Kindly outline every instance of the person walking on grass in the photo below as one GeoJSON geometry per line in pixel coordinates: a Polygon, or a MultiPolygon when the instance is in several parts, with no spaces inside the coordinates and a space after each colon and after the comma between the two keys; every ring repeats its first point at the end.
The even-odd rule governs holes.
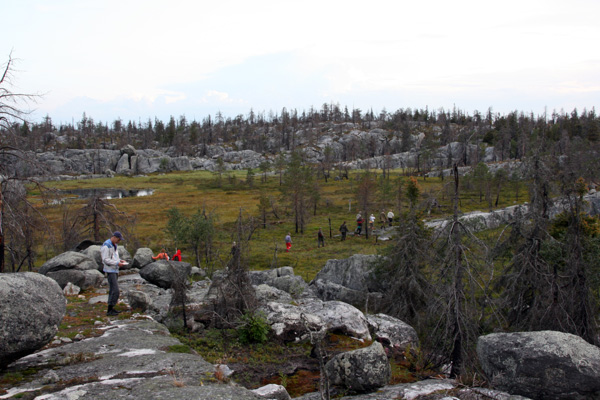
{"type": "Polygon", "coordinates": [[[346,221],[345,220],[341,226],[340,226],[339,230],[341,233],[341,241],[345,241],[346,239],[346,235],[348,231],[348,229],[346,225],[346,221]]]}
{"type": "Polygon", "coordinates": [[[101,248],[101,255],[103,266],[103,270],[106,274],[109,287],[107,316],[116,316],[121,312],[114,308],[118,301],[120,292],[119,291],[118,281],[119,267],[127,264],[126,261],[120,259],[118,252],[117,244],[124,238],[119,231],[115,231],[110,239],[107,239],[103,244],[101,248]]]}
{"type": "Polygon", "coordinates": [[[361,235],[362,229],[363,220],[362,216],[359,215],[356,222],[357,223],[357,227],[355,233],[355,234],[360,235],[361,235]]]}
{"type": "Polygon", "coordinates": [[[387,215],[388,220],[390,228],[392,225],[393,220],[394,216],[394,213],[390,210],[387,215]]]}
{"type": "Polygon", "coordinates": [[[318,249],[319,247],[323,247],[325,246],[324,239],[324,235],[321,228],[319,228],[317,236],[318,238],[318,249]]]}
{"type": "Polygon", "coordinates": [[[290,235],[289,231],[285,237],[286,248],[286,252],[289,252],[291,248],[292,244],[291,233],[290,235]]]}
{"type": "Polygon", "coordinates": [[[387,218],[385,212],[382,210],[379,217],[381,225],[381,226],[382,231],[385,227],[387,223],[387,218]]]}

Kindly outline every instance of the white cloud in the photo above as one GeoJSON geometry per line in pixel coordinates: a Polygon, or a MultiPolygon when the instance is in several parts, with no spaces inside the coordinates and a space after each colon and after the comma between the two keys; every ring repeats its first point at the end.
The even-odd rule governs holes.
{"type": "MultiPolygon", "coordinates": [[[[380,92],[382,98],[409,100],[426,97],[433,108],[453,97],[470,104],[477,101],[510,102],[510,96],[495,99],[485,91],[505,90],[528,94],[526,98],[542,102],[547,93],[575,95],[585,93],[578,101],[587,105],[600,84],[600,76],[590,59],[598,59],[600,2],[593,0],[509,0],[492,3],[472,0],[413,2],[377,0],[367,3],[351,0],[258,1],[224,0],[217,2],[138,0],[119,1],[57,0],[50,3],[39,0],[4,0],[3,11],[12,16],[0,24],[0,37],[11,39],[0,42],[0,57],[15,49],[15,55],[22,60],[17,77],[19,87],[26,91],[49,93],[38,106],[41,115],[77,102],[71,100],[84,97],[106,105],[131,98],[138,106],[130,112],[157,113],[156,107],[198,104],[234,107],[244,113],[251,107],[306,107],[326,101],[373,101],[365,94],[380,92]],[[287,62],[273,66],[271,55],[290,54],[287,62]]],[[[570,97],[565,102],[572,105],[578,99],[570,97]]],[[[73,109],[75,118],[80,117],[80,109],[73,109]]],[[[165,108],[164,113],[173,113],[175,108],[165,108]]]]}

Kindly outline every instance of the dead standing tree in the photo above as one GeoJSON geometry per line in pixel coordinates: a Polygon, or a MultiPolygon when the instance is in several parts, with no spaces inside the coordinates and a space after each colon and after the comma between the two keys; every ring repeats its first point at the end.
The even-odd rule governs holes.
{"type": "Polygon", "coordinates": [[[248,273],[249,242],[257,226],[252,219],[244,221],[241,207],[240,209],[235,234],[236,244],[232,249],[231,259],[222,274],[213,277],[213,281],[208,296],[213,300],[213,310],[211,321],[216,327],[233,327],[245,313],[253,313],[257,306],[257,302],[248,273]]]}
{"type": "Polygon", "coordinates": [[[432,289],[426,273],[427,266],[431,260],[431,230],[427,228],[420,217],[416,205],[419,198],[420,192],[416,179],[411,177],[406,188],[406,193],[410,203],[410,211],[405,215],[400,213],[400,222],[396,229],[398,235],[393,246],[389,246],[384,252],[385,257],[381,258],[376,269],[376,274],[381,282],[387,282],[385,286],[385,297],[386,301],[383,305],[385,312],[403,320],[419,329],[423,326],[426,311],[432,289]]]}
{"type": "Polygon", "coordinates": [[[536,330],[557,328],[552,321],[556,314],[555,307],[557,303],[554,299],[558,299],[558,270],[554,271],[544,256],[544,243],[554,242],[555,247],[558,243],[548,234],[549,212],[551,205],[549,181],[552,173],[537,151],[528,162],[528,169],[531,178],[530,193],[531,201],[529,207],[517,210],[513,222],[509,225],[510,233],[508,239],[498,244],[494,250],[498,259],[506,254],[510,254],[510,260],[495,285],[496,291],[501,293],[498,303],[509,325],[518,330],[536,330]]]}
{"type": "Polygon", "coordinates": [[[451,363],[450,376],[457,377],[464,373],[467,365],[473,365],[475,360],[474,345],[477,338],[480,324],[485,317],[481,304],[489,304],[489,300],[485,298],[488,285],[486,270],[487,265],[487,247],[473,235],[465,224],[459,220],[459,182],[458,169],[454,164],[454,210],[452,219],[437,238],[438,250],[442,267],[434,273],[434,290],[438,294],[430,303],[430,314],[433,319],[431,332],[428,338],[431,342],[428,347],[435,349],[451,363]]]}
{"type": "MultiPolygon", "coordinates": [[[[9,258],[7,262],[9,262],[13,272],[19,272],[26,263],[29,271],[33,271],[33,265],[36,257],[35,244],[36,240],[50,235],[46,218],[27,200],[25,187],[22,179],[7,179],[0,176],[0,184],[3,201],[1,205],[2,224],[0,228],[4,234],[2,238],[4,246],[0,255],[2,259],[0,266],[0,272],[4,272],[4,254],[6,249],[9,258]]],[[[30,182],[39,186],[42,193],[44,188],[35,181],[30,182]]]]}
{"type": "MultiPolygon", "coordinates": [[[[16,158],[23,161],[28,161],[18,147],[22,142],[15,131],[16,127],[27,122],[26,118],[30,114],[28,103],[36,100],[40,95],[15,92],[12,85],[13,81],[14,60],[10,53],[7,61],[1,66],[0,88],[0,174],[4,174],[1,179],[2,183],[0,190],[0,272],[4,272],[6,243],[6,226],[10,237],[19,237],[26,242],[26,257],[31,260],[33,243],[32,234],[37,231],[44,230],[40,223],[45,219],[35,219],[32,215],[35,211],[22,195],[15,201],[11,201],[10,197],[5,200],[4,191],[10,186],[8,182],[12,179],[24,179],[20,177],[14,176],[9,177],[4,167],[15,162],[10,158],[16,158]],[[32,226],[36,226],[35,230],[32,226]]],[[[12,246],[11,255],[14,264],[15,258],[15,246],[12,246]]],[[[21,266],[24,259],[19,262],[21,266]]]]}
{"type": "Polygon", "coordinates": [[[106,236],[115,230],[119,230],[127,237],[131,236],[131,228],[135,223],[135,216],[130,215],[117,209],[115,205],[98,197],[92,197],[84,207],[78,210],[73,215],[68,207],[63,212],[63,224],[64,250],[68,250],[84,237],[92,237],[94,241],[99,242],[106,236]]]}

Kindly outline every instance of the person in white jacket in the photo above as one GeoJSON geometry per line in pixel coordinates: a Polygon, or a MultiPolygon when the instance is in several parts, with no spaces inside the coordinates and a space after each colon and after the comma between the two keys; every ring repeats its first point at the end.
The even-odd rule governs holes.
{"type": "Polygon", "coordinates": [[[119,295],[118,278],[119,268],[127,263],[119,257],[117,245],[124,238],[120,231],[115,231],[110,239],[107,239],[103,244],[101,248],[101,255],[103,266],[103,271],[106,273],[109,286],[108,305],[107,316],[113,316],[117,315],[121,312],[114,308],[118,301],[119,295]]]}

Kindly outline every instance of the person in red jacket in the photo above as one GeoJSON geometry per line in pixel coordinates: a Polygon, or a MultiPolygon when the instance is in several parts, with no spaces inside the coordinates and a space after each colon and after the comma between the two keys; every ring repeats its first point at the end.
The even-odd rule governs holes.
{"type": "Polygon", "coordinates": [[[175,261],[182,261],[181,258],[181,250],[179,249],[177,249],[176,253],[173,255],[172,260],[175,261]]]}

